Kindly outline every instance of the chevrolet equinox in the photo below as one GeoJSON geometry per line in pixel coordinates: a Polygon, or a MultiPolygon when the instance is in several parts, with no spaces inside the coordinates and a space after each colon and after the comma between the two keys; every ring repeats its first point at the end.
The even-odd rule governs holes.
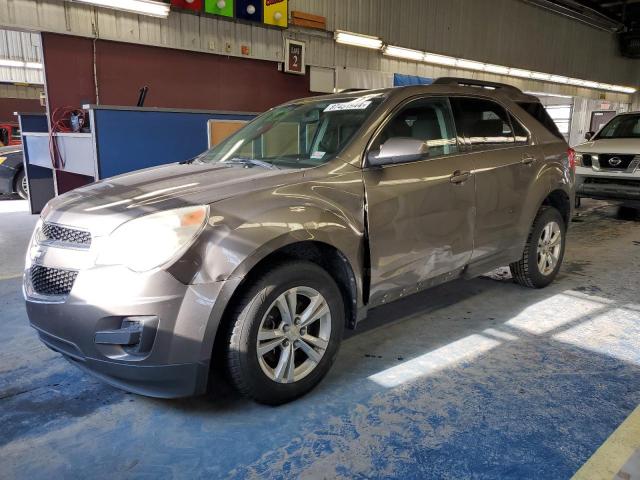
{"type": "Polygon", "coordinates": [[[507,85],[443,77],[431,85],[344,93],[293,101],[267,111],[215,147],[193,159],[110,178],[56,197],[44,208],[28,248],[23,286],[28,315],[42,342],[77,365],[112,385],[141,394],[160,397],[188,396],[206,391],[212,365],[220,365],[240,392],[262,403],[281,404],[307,393],[323,378],[336,358],[344,328],[355,328],[369,309],[456,278],[471,278],[507,264],[517,284],[538,289],[552,282],[562,263],[574,192],[574,155],[537,99],[507,85]]]}

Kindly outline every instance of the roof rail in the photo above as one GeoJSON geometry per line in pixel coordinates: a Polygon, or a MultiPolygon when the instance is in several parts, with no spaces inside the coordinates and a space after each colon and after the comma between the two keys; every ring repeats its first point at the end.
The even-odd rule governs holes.
{"type": "Polygon", "coordinates": [[[523,94],[523,92],[518,88],[512,85],[502,83],[479,80],[474,79],[451,77],[442,77],[435,80],[432,84],[447,85],[455,85],[476,87],[492,89],[493,90],[504,90],[519,94],[523,94]]]}

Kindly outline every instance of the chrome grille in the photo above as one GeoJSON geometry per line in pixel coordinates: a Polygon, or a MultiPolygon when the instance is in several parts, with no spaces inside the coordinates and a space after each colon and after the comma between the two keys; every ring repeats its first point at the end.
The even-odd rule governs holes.
{"type": "Polygon", "coordinates": [[[605,154],[599,154],[598,158],[600,169],[609,170],[627,170],[630,166],[636,155],[627,155],[605,154]],[[611,163],[612,160],[615,163],[611,163]]]}
{"type": "Polygon", "coordinates": [[[66,270],[47,267],[36,265],[32,265],[30,272],[30,281],[32,290],[36,293],[40,295],[57,296],[68,295],[72,288],[78,273],[77,271],[66,270]]]}
{"type": "Polygon", "coordinates": [[[66,227],[51,223],[43,223],[41,230],[42,241],[56,242],[88,248],[91,244],[91,235],[89,232],[72,228],[66,227]]]}

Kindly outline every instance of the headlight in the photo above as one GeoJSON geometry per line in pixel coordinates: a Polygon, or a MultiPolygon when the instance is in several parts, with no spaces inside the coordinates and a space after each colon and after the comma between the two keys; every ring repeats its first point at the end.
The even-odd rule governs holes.
{"type": "Polygon", "coordinates": [[[96,264],[101,265],[124,265],[133,271],[140,272],[148,271],[166,264],[188,248],[205,226],[208,216],[208,206],[196,206],[176,209],[147,215],[127,222],[118,227],[107,237],[99,248],[96,264]]]}
{"type": "Polygon", "coordinates": [[[578,166],[583,166],[583,154],[581,153],[576,152],[575,155],[575,165],[578,166]]]}
{"type": "Polygon", "coordinates": [[[42,225],[42,217],[40,217],[37,222],[34,228],[27,250],[25,258],[25,270],[31,267],[37,246],[37,237],[39,236],[42,225]]]}

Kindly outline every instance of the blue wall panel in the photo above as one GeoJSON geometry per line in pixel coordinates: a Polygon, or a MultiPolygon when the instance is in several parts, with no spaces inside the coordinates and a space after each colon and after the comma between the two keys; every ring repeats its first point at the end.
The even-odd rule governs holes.
{"type": "Polygon", "coordinates": [[[206,150],[208,145],[207,134],[207,120],[212,119],[241,120],[251,120],[254,116],[248,115],[147,111],[95,109],[95,126],[100,179],[136,170],[189,159],[206,150]]]}
{"type": "Polygon", "coordinates": [[[48,126],[47,117],[45,113],[36,114],[24,113],[20,113],[20,120],[23,132],[48,132],[48,126]]]}
{"type": "Polygon", "coordinates": [[[394,86],[424,85],[429,85],[434,82],[432,78],[431,78],[412,75],[408,75],[396,73],[394,75],[394,86]]]}

